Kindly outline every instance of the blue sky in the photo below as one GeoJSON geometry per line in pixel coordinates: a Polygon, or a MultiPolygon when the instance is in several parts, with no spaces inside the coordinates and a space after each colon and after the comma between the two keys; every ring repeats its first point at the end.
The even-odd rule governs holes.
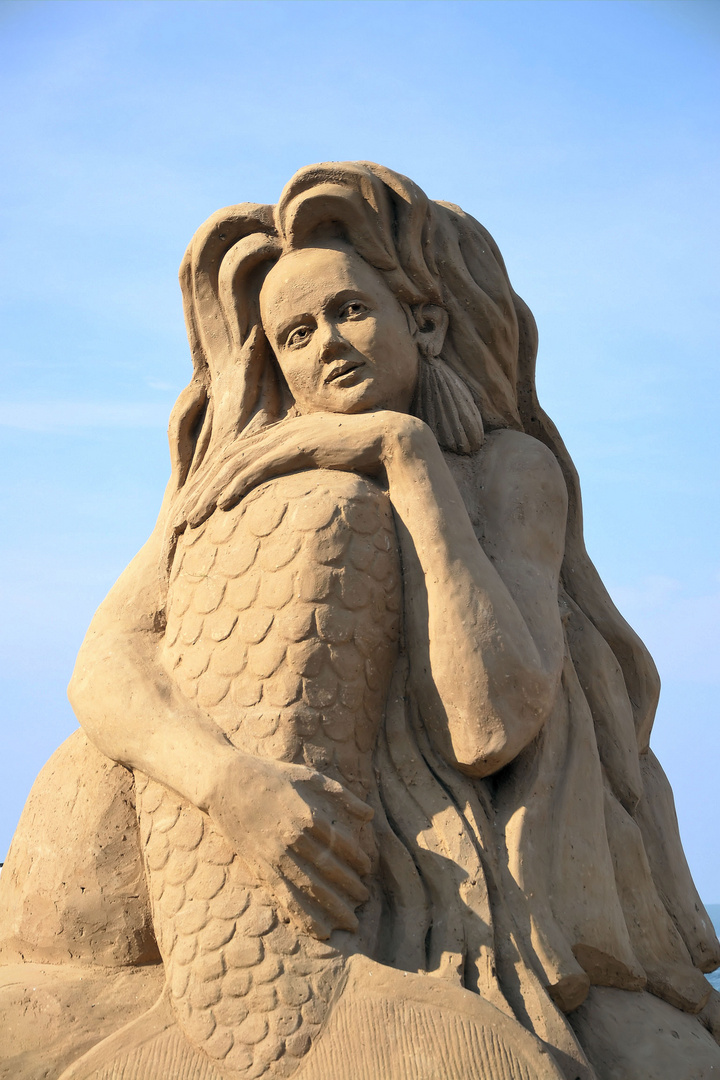
{"type": "Polygon", "coordinates": [[[583,481],[588,546],[611,593],[654,652],[665,685],[652,743],[672,779],[688,858],[705,901],[720,902],[718,832],[720,561],[718,535],[718,87],[720,8],[711,0],[670,0],[369,0],[337,2],[11,0],[0,4],[0,123],[6,164],[0,176],[2,239],[0,433],[7,496],[0,535],[6,617],[2,625],[4,748],[0,769],[0,855],[6,849],[34,775],[76,723],[64,696],[75,654],[95,607],[151,530],[168,472],[165,429],[170,408],[190,371],[176,274],[192,232],[214,209],[239,201],[273,202],[296,168],[318,160],[371,159],[410,175],[431,196],[457,202],[487,225],[503,251],[514,285],[534,311],[540,328],[538,391],[569,445],[583,481]]]}

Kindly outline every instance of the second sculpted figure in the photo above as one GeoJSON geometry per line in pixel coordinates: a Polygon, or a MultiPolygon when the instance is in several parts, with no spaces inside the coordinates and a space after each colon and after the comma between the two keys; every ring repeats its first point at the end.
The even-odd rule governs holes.
{"type": "MultiPolygon", "coordinates": [[[[63,764],[38,780],[2,878],[2,962],[37,966],[48,987],[65,961],[86,972],[86,986],[110,985],[125,1014],[73,1046],[56,1035],[62,1080],[225,1080],[294,1077],[310,1080],[586,1080],[720,1076],[718,1001],[704,975],[720,964],[720,948],[686,869],[667,781],[648,744],[659,687],[652,659],[613,605],[584,549],[578,479],[565,447],[534,395],[535,326],[486,230],[456,206],[431,201],[408,179],[371,163],[311,165],[292,178],[276,206],[244,204],[219,211],[193,237],[180,273],[195,373],[170,418],[172,474],[155,531],[100,608],[83,644],[69,694],[83,730],[59,751],[63,764]],[[66,904],[62,955],[52,951],[28,902],[28,883],[52,871],[27,869],[35,829],[65,798],[62,785],[98,785],[87,812],[89,837],[100,812],[122,813],[116,830],[132,848],[121,905],[113,877],[96,893],[93,938],[66,904]],[[154,974],[140,996],[122,979],[135,967],[154,974]]],[[[17,1057],[15,1078],[35,1077],[17,1057]]]]}

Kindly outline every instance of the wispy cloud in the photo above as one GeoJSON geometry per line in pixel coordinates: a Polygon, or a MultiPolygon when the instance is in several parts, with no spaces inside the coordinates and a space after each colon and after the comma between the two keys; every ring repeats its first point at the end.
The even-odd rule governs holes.
{"type": "Polygon", "coordinates": [[[38,432],[104,427],[121,428],[167,428],[169,410],[168,405],[165,401],[151,402],[101,402],[47,401],[43,402],[0,402],[0,426],[38,432]]]}

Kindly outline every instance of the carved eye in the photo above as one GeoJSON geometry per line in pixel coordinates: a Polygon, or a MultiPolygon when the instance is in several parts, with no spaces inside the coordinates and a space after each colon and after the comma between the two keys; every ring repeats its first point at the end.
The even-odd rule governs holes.
{"type": "Polygon", "coordinates": [[[342,306],[340,313],[340,318],[350,318],[355,317],[364,313],[368,310],[367,306],[358,300],[352,300],[342,306]]]}
{"type": "Polygon", "coordinates": [[[286,341],[286,346],[291,348],[305,345],[309,340],[312,332],[310,327],[306,326],[300,326],[291,331],[286,341]]]}

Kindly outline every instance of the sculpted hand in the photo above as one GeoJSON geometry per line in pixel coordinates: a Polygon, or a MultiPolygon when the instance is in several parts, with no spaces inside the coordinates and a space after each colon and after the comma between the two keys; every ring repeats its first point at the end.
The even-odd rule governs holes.
{"type": "Polygon", "coordinates": [[[372,864],[357,840],[358,827],[372,818],[373,810],[340,784],[307,767],[240,755],[219,779],[209,802],[209,813],[235,849],[266,884],[304,931],[326,940],[334,929],[357,930],[356,907],[370,896],[359,876],[369,872],[372,864]]]}
{"type": "Polygon", "coordinates": [[[401,438],[413,439],[422,432],[429,436],[429,430],[421,420],[407,414],[387,411],[355,414],[316,413],[295,417],[274,425],[258,436],[241,442],[233,452],[194,484],[194,493],[200,493],[188,503],[187,523],[192,527],[199,525],[217,508],[229,510],[251,489],[269,478],[305,469],[326,468],[376,475],[382,473],[387,455],[401,438]]]}

